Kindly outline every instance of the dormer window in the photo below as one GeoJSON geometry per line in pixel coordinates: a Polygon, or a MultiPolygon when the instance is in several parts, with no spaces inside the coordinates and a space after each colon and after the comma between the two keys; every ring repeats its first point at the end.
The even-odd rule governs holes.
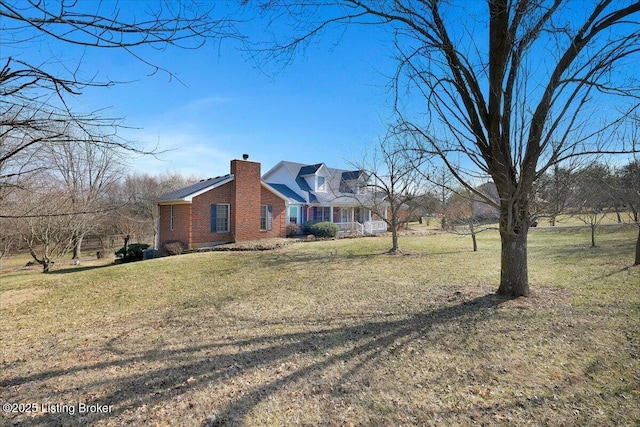
{"type": "Polygon", "coordinates": [[[317,191],[325,191],[326,189],[326,181],[324,176],[317,176],[317,185],[316,187],[317,191]]]}
{"type": "Polygon", "coordinates": [[[298,179],[302,179],[302,185],[306,187],[302,189],[305,191],[326,192],[330,190],[331,180],[331,171],[323,164],[318,164],[314,165],[309,165],[301,167],[296,178],[297,183],[298,179]]]}

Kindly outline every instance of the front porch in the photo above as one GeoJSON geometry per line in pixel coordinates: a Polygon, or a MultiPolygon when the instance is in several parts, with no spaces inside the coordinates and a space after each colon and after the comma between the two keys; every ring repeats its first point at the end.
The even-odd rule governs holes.
{"type": "Polygon", "coordinates": [[[387,231],[387,224],[383,221],[379,220],[377,221],[368,221],[361,223],[357,221],[353,222],[339,222],[335,224],[339,226],[339,236],[347,236],[351,235],[362,236],[383,233],[387,231]]]}
{"type": "Polygon", "coordinates": [[[375,214],[369,208],[358,206],[317,206],[289,205],[287,222],[293,223],[300,226],[307,221],[327,221],[336,224],[339,228],[339,236],[362,236],[383,233],[387,231],[387,224],[381,217],[375,214]]]}

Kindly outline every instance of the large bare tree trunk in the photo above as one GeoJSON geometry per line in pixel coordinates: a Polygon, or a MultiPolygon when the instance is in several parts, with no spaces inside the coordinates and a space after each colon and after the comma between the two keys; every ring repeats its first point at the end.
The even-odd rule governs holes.
{"type": "Polygon", "coordinates": [[[398,254],[401,252],[399,248],[398,239],[398,224],[393,224],[392,227],[392,247],[389,251],[390,254],[398,254]]]}
{"type": "Polygon", "coordinates": [[[510,203],[502,197],[500,226],[501,244],[501,274],[500,285],[497,293],[501,295],[516,297],[529,295],[527,245],[528,233],[530,224],[527,191],[523,191],[519,200],[510,203]]]}
{"type": "Polygon", "coordinates": [[[401,253],[399,246],[398,239],[398,232],[400,224],[398,218],[398,213],[396,209],[392,207],[391,212],[391,216],[392,216],[391,220],[392,240],[392,248],[387,252],[390,254],[397,254],[401,253]]]}
{"type": "Polygon", "coordinates": [[[497,293],[501,295],[514,296],[529,296],[527,248],[527,238],[528,230],[522,230],[518,233],[501,230],[501,272],[500,285],[497,293]]]}

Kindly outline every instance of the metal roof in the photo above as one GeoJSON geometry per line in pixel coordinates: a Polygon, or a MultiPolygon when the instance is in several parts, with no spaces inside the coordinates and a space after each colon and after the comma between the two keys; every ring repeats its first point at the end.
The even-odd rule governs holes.
{"type": "Polygon", "coordinates": [[[223,176],[219,176],[214,178],[209,178],[165,194],[159,197],[156,202],[188,201],[193,197],[201,193],[209,190],[232,180],[233,180],[233,174],[228,174],[223,176]]]}

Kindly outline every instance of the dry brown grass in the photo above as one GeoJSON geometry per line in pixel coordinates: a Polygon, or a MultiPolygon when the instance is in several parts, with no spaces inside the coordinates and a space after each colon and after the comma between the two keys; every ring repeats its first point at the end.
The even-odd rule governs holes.
{"type": "Polygon", "coordinates": [[[530,241],[532,297],[509,300],[493,295],[498,280],[499,240],[494,231],[480,234],[480,252],[472,253],[469,240],[451,235],[408,236],[400,240],[406,256],[387,256],[388,239],[374,238],[292,244],[269,252],[209,252],[116,266],[92,266],[43,275],[30,270],[0,275],[0,300],[20,292],[37,292],[34,298],[0,306],[0,400],[4,402],[113,405],[110,414],[47,413],[19,414],[0,413],[0,424],[27,426],[78,425],[276,426],[507,425],[637,425],[640,421],[640,269],[630,267],[634,240],[633,228],[619,228],[602,235],[599,248],[589,249],[582,232],[533,230],[530,241]]]}

